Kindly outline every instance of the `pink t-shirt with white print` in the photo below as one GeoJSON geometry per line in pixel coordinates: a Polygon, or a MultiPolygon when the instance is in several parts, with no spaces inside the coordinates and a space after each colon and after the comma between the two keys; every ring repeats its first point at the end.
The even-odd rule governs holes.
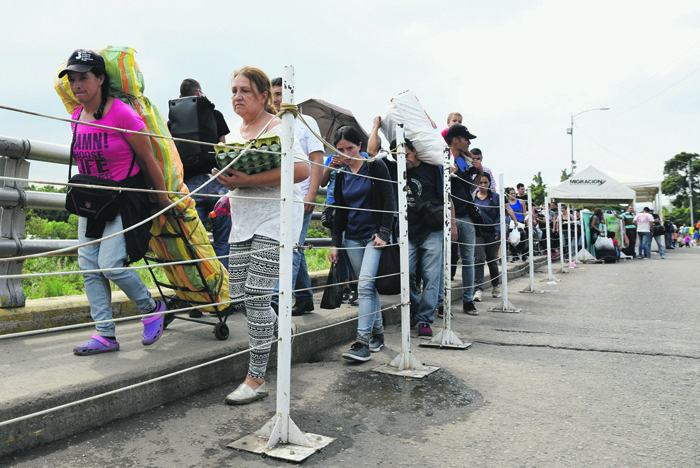
{"type": "MultiPolygon", "coordinates": [[[[133,134],[78,124],[74,147],[74,158],[80,174],[90,175],[118,181],[125,179],[129,175],[136,175],[140,170],[139,165],[135,162],[130,174],[128,173],[134,154],[127,140],[133,134]]],[[[136,131],[142,130],[145,126],[141,117],[130,106],[115,98],[112,106],[103,118],[92,122],[100,125],[136,131]]],[[[82,110],[82,106],[73,113],[73,120],[77,120],[82,110]]],[[[71,126],[73,131],[76,124],[72,122],[71,126]]]]}

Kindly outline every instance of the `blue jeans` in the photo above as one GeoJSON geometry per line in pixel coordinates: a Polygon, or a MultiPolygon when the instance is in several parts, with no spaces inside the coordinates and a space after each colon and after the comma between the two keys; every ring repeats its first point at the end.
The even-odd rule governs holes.
{"type": "Polygon", "coordinates": [[[654,239],[658,247],[659,253],[662,258],[666,257],[665,256],[664,245],[665,240],[664,235],[660,235],[658,236],[654,236],[654,239]]]}
{"type": "Polygon", "coordinates": [[[664,236],[665,236],[665,245],[666,249],[672,249],[676,248],[673,246],[673,233],[667,232],[666,232],[664,236]]]}
{"type": "Polygon", "coordinates": [[[444,282],[443,261],[443,231],[431,232],[420,244],[409,240],[409,256],[411,279],[410,295],[412,304],[416,304],[418,308],[416,317],[419,323],[431,325],[434,319],[433,314],[438,304],[438,298],[444,282]],[[415,273],[418,267],[420,258],[421,276],[423,283],[422,293],[419,297],[415,280],[415,273]]]}
{"type": "Polygon", "coordinates": [[[639,248],[639,253],[640,257],[646,258],[650,258],[650,248],[651,236],[650,232],[638,232],[639,248]]]}
{"type": "Polygon", "coordinates": [[[373,240],[371,238],[362,240],[345,239],[344,246],[350,249],[346,251],[351,265],[358,277],[359,314],[357,340],[368,346],[371,335],[383,334],[383,322],[381,313],[374,313],[381,310],[380,298],[375,287],[375,280],[382,250],[374,248],[373,240]]]}
{"type": "MultiPolygon", "coordinates": [[[[293,256],[292,285],[292,289],[304,289],[311,288],[311,281],[308,272],[304,251],[300,249],[294,251],[293,256]]],[[[302,245],[305,241],[312,214],[304,216],[298,244],[302,245]]],[[[313,301],[313,293],[310,289],[303,291],[295,292],[294,295],[297,301],[313,301]]],[[[279,304],[279,280],[274,289],[275,296],[272,299],[272,303],[279,304]]]]}
{"type": "Polygon", "coordinates": [[[471,302],[473,298],[474,272],[474,255],[476,239],[475,228],[470,217],[468,215],[457,219],[457,223],[458,239],[462,264],[462,302],[471,302]]]}
{"type": "MultiPolygon", "coordinates": [[[[138,274],[135,270],[121,270],[119,271],[83,274],[85,290],[90,306],[91,315],[94,321],[109,320],[113,318],[111,306],[111,291],[109,281],[114,282],[143,313],[150,313],[156,305],[150,293],[138,274]]],[[[126,245],[124,235],[120,235],[102,242],[78,248],[78,263],[81,270],[88,270],[124,267],[127,258],[126,245]]],[[[106,223],[103,233],[103,238],[123,230],[121,217],[117,216],[114,220],[106,223]]],[[[115,323],[110,323],[96,324],[97,332],[103,336],[115,336],[115,323]]],[[[85,237],[87,223],[87,219],[80,216],[78,227],[79,243],[84,243],[95,239],[85,237]]]]}
{"type": "MultiPolygon", "coordinates": [[[[217,216],[212,219],[213,248],[217,256],[229,255],[229,237],[232,225],[232,221],[230,217],[224,216],[217,216]]],[[[206,228],[209,215],[213,210],[219,198],[207,196],[199,196],[196,194],[191,197],[195,200],[197,213],[202,223],[206,228]]],[[[210,195],[218,195],[222,196],[228,194],[228,189],[222,186],[216,179],[211,182],[197,194],[210,195]]],[[[184,181],[190,192],[202,185],[209,180],[209,175],[205,174],[200,174],[184,181]]],[[[228,257],[220,258],[221,262],[228,271],[229,258],[228,257]]]]}

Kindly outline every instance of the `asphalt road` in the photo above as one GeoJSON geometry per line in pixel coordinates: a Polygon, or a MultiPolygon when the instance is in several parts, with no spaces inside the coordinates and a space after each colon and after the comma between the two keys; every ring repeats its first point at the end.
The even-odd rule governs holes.
{"type": "MultiPolygon", "coordinates": [[[[669,251],[666,260],[635,260],[617,265],[581,265],[570,273],[557,275],[561,281],[554,285],[537,281],[538,288],[549,290],[543,294],[515,293],[530,284],[526,277],[510,282],[511,302],[524,311],[516,315],[485,311],[497,303],[489,297],[479,305],[481,316],[469,317],[456,308],[452,327],[460,338],[474,343],[468,351],[418,347],[419,340],[412,331],[413,353],[424,363],[441,367],[439,371],[423,379],[409,379],[372,372],[376,366],[390,362],[400,349],[400,328],[392,325],[386,332],[387,346],[369,362],[355,366],[339,356],[351,343],[324,350],[305,363],[292,366],[292,418],[302,430],[336,438],[334,442],[302,463],[307,466],[338,467],[388,466],[561,467],[700,467],[700,324],[698,320],[700,248],[669,251]]],[[[172,404],[0,461],[2,467],[259,467],[284,466],[288,463],[226,448],[228,444],[257,430],[275,414],[275,371],[269,375],[270,397],[241,408],[223,405],[224,397],[238,382],[220,386],[172,404]]]]}

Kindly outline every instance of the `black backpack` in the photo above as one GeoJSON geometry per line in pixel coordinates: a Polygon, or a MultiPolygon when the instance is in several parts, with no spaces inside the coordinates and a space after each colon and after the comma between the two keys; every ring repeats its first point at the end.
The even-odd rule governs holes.
{"type": "MultiPolygon", "coordinates": [[[[203,96],[190,96],[169,101],[169,126],[172,137],[212,143],[217,143],[219,139],[217,132],[217,123],[214,114],[215,105],[203,96]]],[[[213,168],[214,152],[212,146],[176,141],[175,144],[182,162],[185,169],[197,166],[206,162],[212,162],[213,168]]]]}

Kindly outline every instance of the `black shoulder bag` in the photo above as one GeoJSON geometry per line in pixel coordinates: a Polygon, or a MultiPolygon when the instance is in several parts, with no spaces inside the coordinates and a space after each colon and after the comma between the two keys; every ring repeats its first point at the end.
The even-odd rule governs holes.
{"type": "MultiPolygon", "coordinates": [[[[110,179],[83,174],[72,175],[72,168],[75,142],[78,124],[76,122],[70,149],[69,183],[73,184],[110,187],[105,189],[70,186],[66,196],[65,207],[69,212],[85,218],[101,221],[111,221],[115,219],[120,210],[122,194],[121,190],[114,190],[121,187],[121,183],[110,179]]],[[[134,152],[127,177],[131,176],[135,161],[135,154],[134,152]]]]}

